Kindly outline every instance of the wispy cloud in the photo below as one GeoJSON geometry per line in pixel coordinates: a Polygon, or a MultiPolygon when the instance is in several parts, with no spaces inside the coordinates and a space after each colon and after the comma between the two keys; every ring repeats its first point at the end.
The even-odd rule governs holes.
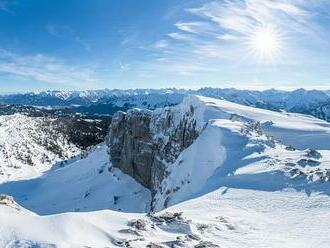
{"type": "Polygon", "coordinates": [[[67,39],[71,41],[75,42],[82,46],[86,51],[90,51],[91,49],[91,47],[89,43],[84,39],[80,36],[79,36],[75,30],[68,26],[64,26],[52,24],[48,24],[46,27],[47,32],[51,35],[60,38],[67,39]]]}
{"type": "Polygon", "coordinates": [[[129,70],[130,70],[130,64],[121,62],[119,62],[119,65],[121,72],[125,72],[129,70]]]}
{"type": "Polygon", "coordinates": [[[325,0],[313,1],[313,4],[306,0],[224,0],[208,2],[199,7],[185,10],[194,17],[194,21],[179,21],[173,24],[177,31],[169,33],[168,36],[172,41],[170,47],[166,45],[166,39],[159,41],[155,47],[167,49],[168,54],[174,54],[190,56],[192,62],[200,58],[220,60],[221,59],[229,60],[231,59],[236,61],[238,57],[242,57],[242,52],[246,57],[247,53],[243,48],[247,46],[247,42],[251,37],[259,28],[270,25],[279,33],[283,47],[288,40],[296,38],[298,42],[304,37],[312,36],[315,40],[320,32],[321,28],[314,20],[315,16],[314,9],[323,5],[325,0]],[[194,58],[194,55],[199,56],[194,58]]]}
{"type": "Polygon", "coordinates": [[[185,9],[186,13],[181,20],[176,19],[173,25],[173,30],[150,47],[157,56],[153,61],[147,61],[143,64],[145,69],[151,68],[155,71],[161,71],[170,75],[179,75],[192,78],[223,78],[224,73],[229,78],[239,78],[243,71],[247,72],[244,77],[252,79],[256,76],[275,75],[280,68],[296,66],[302,63],[300,58],[308,54],[308,47],[311,42],[322,42],[322,35],[330,33],[323,29],[321,23],[317,20],[319,13],[326,15],[324,8],[327,0],[317,0],[313,1],[305,0],[219,0],[217,1],[205,1],[199,6],[192,8],[185,9]],[[260,57],[252,53],[258,44],[251,44],[251,40],[261,28],[266,29],[269,25],[274,30],[277,41],[276,47],[278,54],[275,59],[269,58],[269,63],[264,61],[260,62],[260,57]]]}
{"type": "Polygon", "coordinates": [[[95,73],[91,68],[85,67],[79,67],[68,65],[60,61],[59,59],[41,54],[30,55],[26,55],[22,56],[12,52],[5,50],[0,50],[0,72],[5,74],[17,76],[28,79],[48,83],[58,84],[81,85],[85,86],[92,85],[96,83],[95,73]]]}
{"type": "Polygon", "coordinates": [[[177,32],[172,32],[174,33],[169,33],[168,36],[172,38],[172,39],[186,41],[191,41],[195,38],[194,37],[188,34],[177,32]]]}
{"type": "Polygon", "coordinates": [[[188,59],[177,59],[159,58],[158,60],[157,58],[157,63],[152,63],[150,64],[145,68],[140,71],[144,73],[145,74],[150,74],[151,72],[151,76],[155,71],[158,73],[162,74],[166,74],[170,71],[172,75],[189,76],[197,74],[204,73],[214,72],[215,68],[210,67],[209,65],[205,65],[203,62],[199,62],[197,61],[193,62],[188,59]]]}
{"type": "Polygon", "coordinates": [[[304,32],[312,31],[310,23],[312,15],[308,8],[308,1],[299,1],[279,0],[275,1],[271,0],[226,0],[224,1],[217,1],[205,4],[205,5],[199,8],[189,9],[188,11],[205,18],[217,24],[223,31],[232,33],[245,35],[251,33],[256,27],[270,24],[282,28],[287,31],[304,32]]]}
{"type": "Polygon", "coordinates": [[[161,49],[164,48],[168,47],[169,45],[168,41],[164,40],[160,40],[156,42],[155,41],[154,47],[157,48],[161,49]]]}
{"type": "Polygon", "coordinates": [[[212,30],[212,26],[207,22],[203,22],[197,21],[199,22],[177,22],[175,25],[179,30],[191,33],[197,34],[206,32],[212,30]]]}
{"type": "Polygon", "coordinates": [[[16,4],[16,1],[4,0],[0,0],[0,10],[3,11],[10,13],[13,13],[12,6],[16,4]]]}

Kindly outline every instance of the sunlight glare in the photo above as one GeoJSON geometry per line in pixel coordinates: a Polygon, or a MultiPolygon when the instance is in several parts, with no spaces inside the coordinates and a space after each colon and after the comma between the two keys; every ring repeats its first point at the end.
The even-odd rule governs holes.
{"type": "Polygon", "coordinates": [[[282,47],[282,38],[281,34],[278,30],[271,26],[264,26],[266,27],[261,27],[255,30],[250,36],[248,40],[249,50],[260,60],[264,62],[274,62],[274,61],[280,54],[282,47]]]}

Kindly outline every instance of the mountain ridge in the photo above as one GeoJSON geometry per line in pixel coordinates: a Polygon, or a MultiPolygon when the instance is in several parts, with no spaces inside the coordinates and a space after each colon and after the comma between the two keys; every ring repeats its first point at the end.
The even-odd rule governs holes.
{"type": "Polygon", "coordinates": [[[86,115],[96,114],[101,115],[111,115],[118,110],[127,110],[134,107],[152,109],[179,104],[186,95],[193,94],[222,99],[249,106],[277,111],[283,111],[307,114],[329,121],[330,119],[330,113],[329,109],[330,103],[330,91],[297,89],[293,91],[286,91],[271,89],[262,91],[252,90],[240,90],[232,88],[217,88],[205,87],[197,90],[181,89],[148,89],[114,90],[105,89],[101,90],[77,91],[49,91],[23,94],[5,95],[0,96],[0,104],[16,104],[36,106],[44,108],[58,109],[59,112],[78,113],[86,115]]]}

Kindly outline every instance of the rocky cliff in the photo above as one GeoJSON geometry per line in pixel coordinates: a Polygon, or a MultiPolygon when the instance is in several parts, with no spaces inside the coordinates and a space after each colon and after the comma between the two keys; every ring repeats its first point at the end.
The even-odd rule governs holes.
{"type": "Polygon", "coordinates": [[[109,148],[110,159],[113,166],[120,169],[125,173],[131,176],[143,185],[151,190],[153,196],[159,190],[162,181],[166,175],[166,168],[168,164],[173,163],[182,151],[193,143],[198,136],[203,127],[198,124],[195,117],[196,113],[196,109],[191,105],[183,105],[174,107],[170,107],[153,111],[134,109],[128,111],[127,113],[123,112],[118,112],[114,115],[106,141],[109,148]]]}

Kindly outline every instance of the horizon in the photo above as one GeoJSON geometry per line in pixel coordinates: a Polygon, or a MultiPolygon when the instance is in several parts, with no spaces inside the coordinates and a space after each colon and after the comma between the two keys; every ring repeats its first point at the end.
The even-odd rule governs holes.
{"type": "Polygon", "coordinates": [[[270,88],[291,90],[300,88],[330,90],[330,46],[328,39],[330,32],[330,3],[324,0],[311,2],[306,0],[203,0],[179,2],[173,0],[157,2],[125,0],[119,2],[102,0],[93,1],[87,0],[55,1],[46,3],[41,0],[31,2],[24,0],[0,0],[0,93],[29,92],[61,89],[66,90],[80,90],[106,88],[184,88],[194,89],[204,87],[264,90],[270,88]]]}
{"type": "Polygon", "coordinates": [[[105,88],[83,89],[74,89],[70,90],[66,89],[56,89],[24,91],[18,92],[20,91],[12,92],[1,92],[0,90],[0,95],[2,96],[6,95],[25,94],[35,93],[36,94],[44,92],[74,92],[97,91],[107,90],[111,91],[122,91],[151,90],[165,90],[190,91],[188,90],[196,91],[207,88],[212,89],[228,90],[249,91],[263,92],[268,91],[295,92],[293,91],[303,90],[308,92],[313,91],[330,92],[330,88],[321,89],[315,88],[302,88],[304,87],[296,88],[265,88],[261,89],[249,88],[224,87],[223,87],[201,86],[202,87],[190,88],[179,88],[175,87],[159,88],[105,88]]]}

